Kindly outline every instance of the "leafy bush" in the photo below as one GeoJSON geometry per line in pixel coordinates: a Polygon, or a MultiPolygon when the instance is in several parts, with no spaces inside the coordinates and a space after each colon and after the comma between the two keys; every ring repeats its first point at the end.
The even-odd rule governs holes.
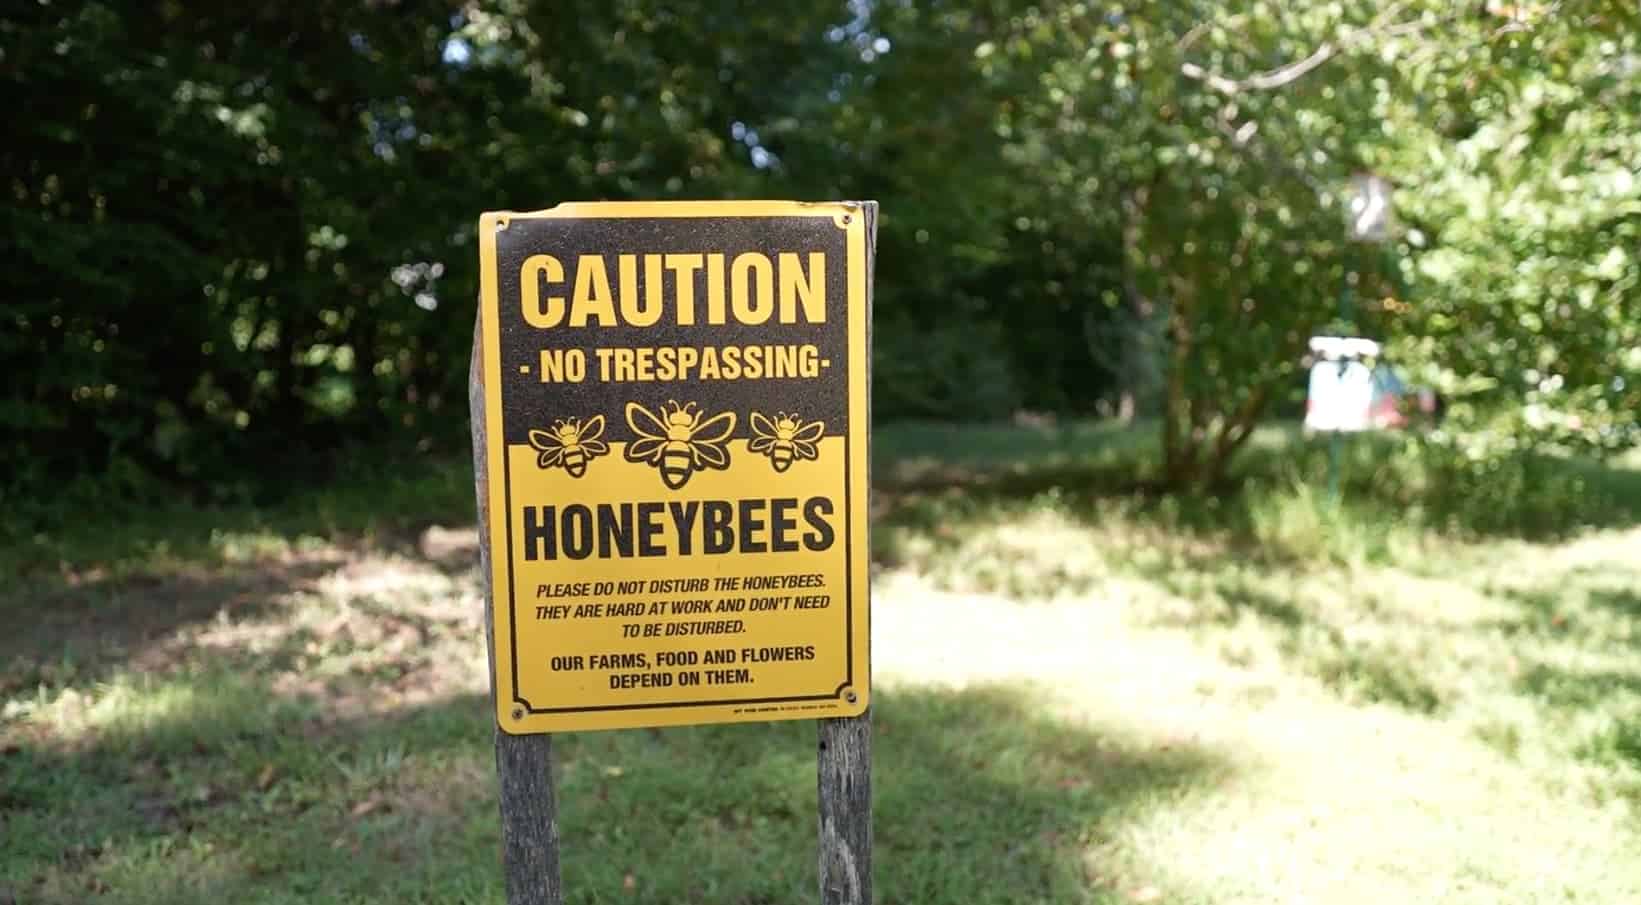
{"type": "Polygon", "coordinates": [[[975,421],[996,420],[1009,416],[1023,402],[1010,359],[994,353],[1002,341],[1000,328],[993,324],[970,322],[966,323],[943,323],[933,326],[908,323],[879,325],[875,334],[872,377],[874,412],[880,415],[942,418],[975,421]]]}

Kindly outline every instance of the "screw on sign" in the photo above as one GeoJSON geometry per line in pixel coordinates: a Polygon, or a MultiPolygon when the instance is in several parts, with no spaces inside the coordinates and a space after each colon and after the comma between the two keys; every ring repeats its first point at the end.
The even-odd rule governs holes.
{"type": "Polygon", "coordinates": [[[870,317],[876,212],[872,202],[626,202],[569,204],[542,211],[489,213],[480,218],[481,293],[469,390],[494,707],[508,905],[561,902],[556,802],[551,779],[551,732],[816,718],[820,889],[825,903],[866,903],[871,899],[869,592],[867,578],[870,317]]]}
{"type": "Polygon", "coordinates": [[[1360,173],[1353,176],[1347,208],[1347,225],[1350,239],[1363,242],[1382,242],[1389,238],[1392,226],[1391,185],[1385,179],[1374,174],[1360,173]]]}

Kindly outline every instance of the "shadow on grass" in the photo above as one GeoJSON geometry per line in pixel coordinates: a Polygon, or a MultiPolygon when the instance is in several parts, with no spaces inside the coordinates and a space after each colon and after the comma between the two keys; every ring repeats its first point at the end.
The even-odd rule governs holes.
{"type": "Polygon", "coordinates": [[[224,615],[240,621],[269,614],[280,597],[306,586],[345,563],[338,553],[283,562],[271,561],[243,567],[162,575],[134,575],[117,578],[90,577],[50,584],[33,584],[28,591],[11,590],[0,595],[0,695],[9,695],[38,686],[81,684],[100,680],[150,644],[168,638],[185,626],[204,623],[224,615]]]}
{"type": "MultiPolygon", "coordinates": [[[[1215,624],[1222,627],[1234,625],[1246,614],[1250,614],[1291,634],[1305,627],[1310,621],[1304,610],[1288,599],[1244,582],[1216,582],[1213,588],[1217,601],[1224,605],[1199,610],[1190,621],[1178,624],[1187,625],[1215,624]]],[[[1193,595],[1194,589],[1182,586],[1173,572],[1158,568],[1146,570],[1152,579],[1175,594],[1188,597],[1193,595]]],[[[1158,624],[1167,624],[1168,619],[1159,619],[1158,624]]]]}
{"type": "Polygon", "coordinates": [[[471,464],[465,457],[384,457],[365,453],[359,459],[328,473],[317,482],[284,481],[265,475],[256,478],[265,498],[241,503],[207,504],[168,502],[143,504],[110,499],[73,511],[56,511],[45,525],[13,523],[0,518],[0,572],[16,584],[51,589],[89,580],[113,581],[131,574],[151,574],[158,568],[210,567],[321,544],[399,551],[413,551],[423,529],[430,525],[472,525],[475,514],[471,464]]]}
{"type": "Polygon", "coordinates": [[[0,694],[11,694],[30,687],[96,682],[156,641],[222,617],[235,622],[271,616],[287,597],[305,591],[365,553],[405,557],[452,577],[471,570],[476,562],[471,471],[466,459],[416,459],[384,463],[358,462],[336,475],[333,483],[291,490],[281,501],[267,505],[111,507],[93,519],[64,518],[57,527],[0,548],[0,629],[0,694]]]}
{"type": "MultiPolygon", "coordinates": [[[[1591,604],[1607,609],[1622,617],[1641,621],[1641,590],[1633,589],[1598,589],[1590,591],[1591,604]]],[[[1637,551],[1637,560],[1641,563],[1641,551],[1637,551]]]]}
{"type": "MultiPolygon", "coordinates": [[[[197,688],[196,706],[177,708],[143,732],[96,738],[62,749],[25,744],[5,754],[6,855],[0,861],[0,886],[33,903],[81,902],[89,891],[117,903],[501,901],[489,701],[470,694],[379,718],[324,722],[310,707],[269,694],[263,711],[224,724],[211,695],[226,695],[233,707],[249,705],[258,688],[197,688]]],[[[1179,745],[1163,748],[1049,719],[1029,689],[999,686],[976,689],[885,688],[875,698],[874,782],[878,900],[917,903],[1022,902],[1124,899],[1129,889],[1169,884],[1134,863],[1103,860],[1099,852],[1131,822],[1165,806],[1194,784],[1229,771],[1215,753],[1179,745]]],[[[815,895],[814,724],[797,722],[564,735],[557,739],[564,873],[570,901],[769,903],[811,901],[815,895]]]]}
{"type": "MultiPolygon", "coordinates": [[[[1117,507],[1132,524],[1229,545],[1241,553],[1291,559],[1345,554],[1373,559],[1391,556],[1391,535],[1408,529],[1464,538],[1551,541],[1588,529],[1621,529],[1641,524],[1641,469],[1614,464],[1527,454],[1471,465],[1440,451],[1417,453],[1396,437],[1357,437],[1342,445],[1339,500],[1328,498],[1329,456],[1327,441],[1277,427],[1261,431],[1240,458],[1232,475],[1218,486],[1190,493],[1165,493],[1148,479],[1154,474],[1155,444],[1113,429],[1061,435],[1039,428],[992,428],[981,453],[963,450],[961,435],[935,431],[918,445],[902,439],[896,448],[925,450],[901,461],[883,452],[874,474],[875,513],[888,528],[933,532],[1005,515],[1046,499],[1093,525],[1117,507]]],[[[876,551],[894,561],[893,540],[876,551]]]]}
{"type": "Polygon", "coordinates": [[[1618,695],[1629,695],[1641,699],[1641,672],[1614,670],[1590,670],[1578,671],[1555,667],[1540,663],[1525,670],[1517,681],[1518,687],[1525,693],[1541,698],[1553,706],[1582,710],[1594,710],[1618,695]]]}
{"type": "Polygon", "coordinates": [[[1063,423],[1050,420],[1034,424],[961,424],[934,422],[902,422],[878,426],[873,436],[873,461],[875,481],[899,487],[919,484],[938,485],[1015,468],[1038,470],[1119,468],[1132,471],[1134,463],[1157,459],[1158,433],[1148,424],[1128,425],[1115,421],[1068,421],[1063,423]]]}

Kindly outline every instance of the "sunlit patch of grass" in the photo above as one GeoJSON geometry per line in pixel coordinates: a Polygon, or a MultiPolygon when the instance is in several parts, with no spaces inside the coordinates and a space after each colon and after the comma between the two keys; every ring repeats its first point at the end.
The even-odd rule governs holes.
{"type": "MultiPolygon", "coordinates": [[[[1461,697],[1434,711],[1333,688],[1279,649],[1283,636],[1269,620],[1244,610],[1229,625],[1123,628],[1170,604],[1171,591],[1122,577],[1094,593],[1049,607],[935,589],[924,579],[902,577],[884,590],[898,602],[885,621],[897,674],[1002,680],[1030,676],[1055,692],[1045,706],[1064,719],[1100,722],[1100,733],[1133,734],[1160,750],[1191,743],[1225,754],[1225,766],[1087,843],[1125,896],[1145,886],[1202,891],[1191,901],[1562,901],[1562,889],[1541,886],[1542,876],[1566,876],[1589,901],[1625,900],[1641,892],[1641,865],[1624,854],[1636,839],[1623,793],[1593,794],[1595,784],[1614,775],[1596,765],[1550,756],[1541,770],[1473,740],[1467,721],[1474,714],[1461,697]],[[1222,646],[1236,647],[1246,656],[1223,657],[1222,646]]],[[[1543,751],[1533,709],[1521,705],[1514,713],[1526,746],[1543,751]]],[[[1489,693],[1488,702],[1516,700],[1489,693]]]]}
{"type": "MultiPolygon", "coordinates": [[[[1251,668],[1274,661],[1357,706],[1383,705],[1449,722],[1515,760],[1603,798],[1631,796],[1638,773],[1627,753],[1641,693],[1641,667],[1634,666],[1633,645],[1641,633],[1641,535],[1627,527],[1547,543],[1488,538],[1466,529],[1449,532],[1435,513],[1458,511],[1453,499],[1439,499],[1425,512],[1415,499],[1399,510],[1348,481],[1339,499],[1327,496],[1314,460],[1245,485],[1237,499],[1140,502],[1083,493],[1040,490],[1028,497],[954,490],[939,498],[903,501],[878,530],[893,537],[901,556],[888,563],[953,590],[1002,592],[1016,597],[1123,600],[1132,625],[1186,631],[1229,662],[1251,668]]],[[[1612,513],[1641,507],[1623,500],[1627,477],[1602,478],[1612,513]]],[[[1372,440],[1354,451],[1345,473],[1375,474],[1372,440]]],[[[1551,482],[1531,505],[1549,504],[1559,485],[1551,482]]]]}
{"type": "Polygon", "coordinates": [[[935,499],[926,503],[927,511],[918,517],[925,529],[896,533],[892,526],[885,535],[900,545],[893,557],[901,562],[912,562],[951,586],[976,590],[999,590],[1022,597],[1036,597],[1085,590],[1108,574],[1100,547],[1081,519],[1073,515],[1062,496],[1051,491],[1004,511],[992,511],[981,516],[935,499]]]}
{"type": "Polygon", "coordinates": [[[74,870],[50,870],[33,878],[32,900],[51,905],[91,901],[115,903],[154,901],[197,903],[213,901],[256,865],[245,865],[234,851],[224,849],[209,840],[192,837],[174,838],[168,837],[128,846],[117,845],[112,839],[82,849],[66,861],[76,866],[74,870]]]}
{"type": "Polygon", "coordinates": [[[212,530],[209,536],[208,549],[224,563],[244,563],[290,555],[315,552],[324,549],[328,544],[324,538],[310,534],[299,534],[292,536],[269,529],[247,531],[212,530]]]}
{"type": "Polygon", "coordinates": [[[1279,484],[1253,492],[1247,507],[1251,539],[1263,555],[1298,562],[1360,566],[1371,562],[1406,561],[1420,556],[1429,543],[1412,524],[1372,503],[1356,501],[1346,496],[1331,496],[1327,490],[1293,476],[1279,484]]]}
{"type": "Polygon", "coordinates": [[[7,701],[4,717],[17,721],[24,731],[70,750],[94,744],[118,752],[137,746],[153,754],[175,753],[223,739],[257,735],[303,711],[300,703],[274,696],[258,684],[228,673],[157,677],[126,673],[92,688],[38,689],[32,698],[7,701]]]}

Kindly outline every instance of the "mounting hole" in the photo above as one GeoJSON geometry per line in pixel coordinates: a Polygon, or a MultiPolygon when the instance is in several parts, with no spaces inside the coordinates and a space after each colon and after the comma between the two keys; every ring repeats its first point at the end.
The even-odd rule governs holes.
{"type": "Polygon", "coordinates": [[[846,701],[852,704],[858,702],[858,694],[853,690],[846,691],[844,696],[846,701]]]}
{"type": "Polygon", "coordinates": [[[521,720],[524,718],[525,714],[523,707],[519,706],[514,706],[511,711],[511,715],[514,720],[521,720]]]}

